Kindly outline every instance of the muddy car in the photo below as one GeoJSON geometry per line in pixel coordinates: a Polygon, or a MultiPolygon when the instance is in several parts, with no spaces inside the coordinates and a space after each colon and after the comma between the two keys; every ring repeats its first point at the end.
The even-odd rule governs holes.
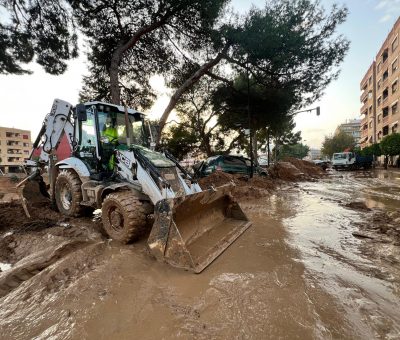
{"type": "Polygon", "coordinates": [[[320,167],[324,170],[325,170],[331,166],[331,163],[329,161],[323,160],[313,160],[314,164],[319,166],[320,167]]]}
{"type": "MultiPolygon", "coordinates": [[[[225,155],[218,155],[216,156],[210,157],[205,161],[198,163],[193,166],[195,175],[198,178],[205,177],[211,174],[216,171],[221,171],[232,174],[237,174],[250,175],[251,169],[251,160],[247,158],[241,156],[225,155]]],[[[259,166],[254,166],[254,173],[255,173],[261,176],[267,176],[267,171],[259,166]]]]}

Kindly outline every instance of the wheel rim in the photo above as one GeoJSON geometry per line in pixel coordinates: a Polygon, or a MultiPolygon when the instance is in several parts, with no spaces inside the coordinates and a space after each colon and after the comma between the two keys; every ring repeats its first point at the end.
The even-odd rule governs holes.
{"type": "Polygon", "coordinates": [[[108,215],[108,216],[111,228],[117,232],[122,230],[124,225],[124,219],[123,214],[117,209],[119,208],[115,208],[111,210],[110,211],[108,215]]]}
{"type": "Polygon", "coordinates": [[[70,186],[66,183],[62,186],[62,187],[60,191],[60,199],[62,207],[66,210],[70,210],[72,201],[72,194],[70,186]]]}

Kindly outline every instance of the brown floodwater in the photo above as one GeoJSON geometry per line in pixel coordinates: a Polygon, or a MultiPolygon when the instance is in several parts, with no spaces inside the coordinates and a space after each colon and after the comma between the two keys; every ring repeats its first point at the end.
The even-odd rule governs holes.
{"type": "MultiPolygon", "coordinates": [[[[240,203],[253,224],[247,231],[203,272],[197,275],[167,266],[152,259],[145,246],[145,241],[122,247],[111,241],[102,241],[92,238],[68,250],[58,250],[61,255],[54,258],[54,251],[43,252],[43,257],[51,257],[50,265],[16,286],[0,299],[0,339],[7,339],[229,339],[369,339],[373,338],[400,339],[400,279],[398,262],[388,262],[389,255],[398,256],[400,247],[357,238],[352,235],[360,223],[368,223],[373,212],[345,208],[346,202],[363,201],[368,207],[394,211],[398,209],[400,197],[400,173],[387,173],[383,171],[367,172],[334,172],[323,180],[284,186],[267,197],[240,203]]],[[[49,247],[55,247],[58,236],[42,234],[49,247]]]]}

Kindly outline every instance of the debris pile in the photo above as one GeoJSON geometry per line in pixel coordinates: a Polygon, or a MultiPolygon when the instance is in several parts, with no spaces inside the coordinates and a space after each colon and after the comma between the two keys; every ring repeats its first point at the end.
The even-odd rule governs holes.
{"type": "Polygon", "coordinates": [[[374,240],[375,242],[388,243],[392,243],[393,245],[400,246],[400,211],[389,212],[368,208],[363,202],[353,202],[346,205],[345,206],[353,209],[368,212],[371,214],[367,222],[356,223],[359,229],[351,234],[356,237],[374,240]]]}
{"type": "Polygon", "coordinates": [[[246,177],[248,176],[230,174],[219,171],[216,171],[207,177],[199,179],[199,183],[203,190],[212,187],[210,186],[217,187],[232,182],[236,185],[233,194],[236,198],[240,199],[245,198],[259,198],[267,195],[276,187],[276,183],[270,178],[266,177],[255,176],[252,178],[246,177]]]}
{"type": "Polygon", "coordinates": [[[277,163],[269,169],[270,175],[274,178],[278,178],[285,181],[289,181],[312,180],[324,176],[325,172],[318,166],[311,162],[289,157],[282,161],[277,163]]]}

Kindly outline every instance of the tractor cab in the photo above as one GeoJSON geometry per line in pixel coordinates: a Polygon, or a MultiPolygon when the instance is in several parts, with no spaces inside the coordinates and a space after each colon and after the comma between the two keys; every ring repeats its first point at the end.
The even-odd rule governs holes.
{"type": "Polygon", "coordinates": [[[91,102],[83,104],[76,105],[76,115],[75,134],[76,146],[74,152],[74,156],[79,158],[83,161],[95,172],[112,172],[115,162],[115,158],[114,153],[116,149],[128,149],[132,144],[142,146],[148,146],[150,142],[145,132],[144,125],[144,115],[141,113],[132,109],[126,109],[122,106],[99,102],[91,102]]]}

